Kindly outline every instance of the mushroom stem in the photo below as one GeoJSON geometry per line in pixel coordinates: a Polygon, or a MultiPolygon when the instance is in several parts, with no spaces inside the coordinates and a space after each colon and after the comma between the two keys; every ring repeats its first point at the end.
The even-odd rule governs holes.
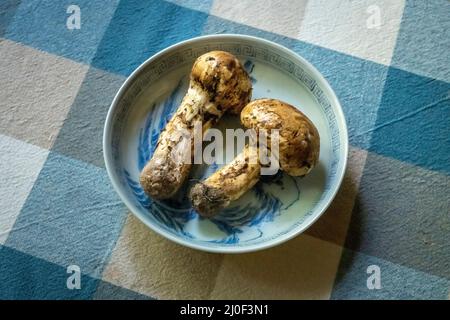
{"type": "Polygon", "coordinates": [[[164,199],[172,197],[178,190],[182,183],[186,178],[192,165],[192,160],[194,149],[194,141],[193,137],[199,134],[201,136],[206,130],[210,128],[216,118],[211,118],[205,122],[202,111],[207,103],[208,98],[202,90],[199,90],[195,87],[191,87],[176,112],[167,124],[164,130],[160,135],[156,149],[151,159],[142,170],[140,180],[145,192],[154,198],[159,199],[164,199]],[[201,129],[202,133],[196,132],[201,129]]]}
{"type": "Polygon", "coordinates": [[[203,217],[211,217],[224,208],[228,206],[233,201],[238,199],[256,184],[259,180],[260,176],[261,166],[258,160],[258,148],[248,144],[241,153],[231,162],[217,171],[205,180],[194,185],[190,192],[190,198],[193,206],[203,217]]]}

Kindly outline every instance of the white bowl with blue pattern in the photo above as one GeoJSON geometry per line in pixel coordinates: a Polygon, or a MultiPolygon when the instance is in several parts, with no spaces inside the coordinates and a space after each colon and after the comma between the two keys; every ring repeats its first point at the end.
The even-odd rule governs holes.
{"type": "MultiPolygon", "coordinates": [[[[346,168],[348,148],[348,137],[345,119],[338,99],[330,86],[323,77],[312,65],[292,51],[275,43],[255,37],[240,35],[211,35],[191,39],[172,46],[149,58],[130,75],[118,92],[110,108],[105,124],[103,141],[104,155],[107,171],[115,189],[132,213],[151,229],[174,242],[193,248],[210,252],[233,253],[249,252],[274,246],[290,239],[301,233],[317,220],[330,204],[338,191],[346,168]],[[318,129],[321,139],[319,164],[304,178],[292,177],[282,173],[270,178],[266,177],[240,199],[211,220],[202,218],[191,208],[186,195],[193,181],[207,177],[219,167],[218,165],[206,166],[195,165],[188,181],[173,200],[167,201],[155,201],[145,195],[139,183],[139,173],[152,154],[159,134],[187,91],[190,70],[195,59],[202,54],[212,50],[222,50],[230,52],[239,58],[251,76],[253,84],[253,99],[266,97],[279,99],[296,106],[311,119],[318,129]]],[[[224,116],[218,125],[219,129],[240,127],[238,116],[224,116]]]]}

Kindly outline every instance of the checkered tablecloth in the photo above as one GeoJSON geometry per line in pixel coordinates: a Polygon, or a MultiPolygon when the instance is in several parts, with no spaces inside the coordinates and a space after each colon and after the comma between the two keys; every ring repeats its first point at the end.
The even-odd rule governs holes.
{"type": "Polygon", "coordinates": [[[103,1],[81,0],[42,1],[34,0],[1,0],[0,5],[0,299],[94,299],[115,298],[199,299],[258,298],[315,299],[380,298],[447,299],[449,295],[450,267],[450,2],[446,0],[362,0],[247,1],[237,0],[103,1]],[[184,39],[212,33],[239,33],[259,36],[287,46],[314,64],[334,88],[343,106],[349,128],[350,148],[348,168],[342,188],[329,210],[304,234],[280,246],[256,253],[237,255],[211,254],[192,250],[172,243],[149,230],[128,211],[111,186],[104,167],[101,140],[107,110],[120,85],[137,66],[159,50],[184,39]],[[80,289],[67,286],[68,279],[79,267],[81,274],[80,289]],[[80,8],[80,29],[74,28],[73,11],[70,4],[80,8]]]}

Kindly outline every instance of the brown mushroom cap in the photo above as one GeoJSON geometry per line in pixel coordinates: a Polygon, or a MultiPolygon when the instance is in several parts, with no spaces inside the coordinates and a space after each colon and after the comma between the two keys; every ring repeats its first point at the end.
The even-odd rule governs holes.
{"type": "Polygon", "coordinates": [[[191,72],[191,82],[198,83],[203,90],[209,94],[210,101],[214,103],[218,109],[236,114],[239,114],[244,106],[250,101],[252,89],[252,85],[248,75],[238,59],[228,52],[220,51],[211,51],[197,58],[191,72]]]}
{"type": "Polygon", "coordinates": [[[301,112],[293,106],[279,100],[273,99],[259,99],[251,102],[245,106],[241,113],[241,122],[247,128],[258,130],[265,129],[270,139],[270,129],[279,129],[279,160],[281,169],[290,175],[295,176],[302,176],[307,174],[318,162],[320,149],[320,139],[318,131],[312,122],[301,112]]]}

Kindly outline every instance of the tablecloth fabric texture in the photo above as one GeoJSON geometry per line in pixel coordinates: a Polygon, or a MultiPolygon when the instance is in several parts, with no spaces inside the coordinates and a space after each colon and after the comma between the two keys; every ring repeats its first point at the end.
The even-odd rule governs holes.
{"type": "Polygon", "coordinates": [[[118,1],[64,0],[60,1],[2,0],[0,7],[0,299],[225,299],[232,298],[255,299],[448,299],[450,278],[450,2],[446,0],[427,1],[387,0],[298,1],[182,0],[118,1]],[[348,122],[350,141],[348,168],[341,190],[327,212],[305,233],[282,245],[260,252],[238,255],[211,254],[193,250],[172,243],[149,230],[128,211],[111,186],[104,166],[101,141],[106,113],[117,90],[129,74],[148,57],[171,44],[196,36],[217,33],[238,33],[259,36],[287,46],[314,64],[330,83],[340,100],[348,122]],[[82,275],[80,289],[69,290],[66,285],[69,265],[79,265],[82,275]],[[81,13],[81,29],[69,30],[66,25],[69,5],[78,5],[81,13]],[[380,267],[381,289],[368,289],[368,267],[373,265],[380,267]]]}

